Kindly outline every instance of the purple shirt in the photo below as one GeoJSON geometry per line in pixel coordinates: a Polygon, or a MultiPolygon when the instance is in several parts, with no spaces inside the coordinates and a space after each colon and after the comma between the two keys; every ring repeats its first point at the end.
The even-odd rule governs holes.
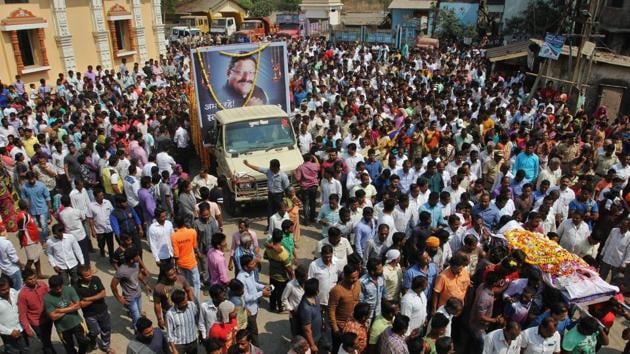
{"type": "Polygon", "coordinates": [[[299,183],[301,188],[307,188],[314,187],[319,185],[319,178],[318,180],[319,172],[319,165],[309,161],[304,163],[297,168],[295,172],[295,178],[299,183]]]}
{"type": "Polygon", "coordinates": [[[210,278],[210,285],[218,284],[226,286],[229,281],[225,259],[224,254],[222,251],[212,248],[207,252],[208,264],[208,270],[210,278]]]}
{"type": "Polygon", "coordinates": [[[150,222],[154,217],[154,212],[156,208],[156,203],[150,191],[145,188],[141,188],[138,192],[138,197],[139,203],[143,212],[143,216],[145,221],[150,222]]]}

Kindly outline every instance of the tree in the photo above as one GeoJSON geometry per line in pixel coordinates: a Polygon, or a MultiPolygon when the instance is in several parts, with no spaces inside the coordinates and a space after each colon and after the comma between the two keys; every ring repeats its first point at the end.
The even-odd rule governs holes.
{"type": "Polygon", "coordinates": [[[262,17],[269,16],[275,9],[273,2],[270,0],[256,0],[252,2],[252,7],[250,8],[249,15],[252,17],[262,17]]]}
{"type": "Polygon", "coordinates": [[[276,2],[276,9],[280,11],[294,12],[298,12],[299,10],[299,5],[300,5],[302,1],[300,0],[282,0],[276,2]]]}
{"type": "Polygon", "coordinates": [[[464,39],[465,37],[470,38],[476,38],[476,32],[473,26],[465,26],[458,17],[454,10],[450,9],[440,9],[438,13],[437,35],[441,40],[452,41],[459,41],[464,39]]]}
{"type": "Polygon", "coordinates": [[[519,40],[528,39],[534,37],[539,38],[543,38],[547,32],[555,32],[559,30],[559,26],[570,21],[563,21],[563,19],[570,15],[572,1],[565,2],[563,1],[549,1],[537,0],[524,11],[521,16],[511,18],[506,21],[504,35],[512,37],[513,40],[519,40]]]}

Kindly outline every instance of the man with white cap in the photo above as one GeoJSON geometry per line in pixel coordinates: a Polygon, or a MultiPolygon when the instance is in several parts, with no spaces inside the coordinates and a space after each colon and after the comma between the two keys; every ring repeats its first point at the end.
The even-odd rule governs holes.
{"type": "Polygon", "coordinates": [[[236,308],[234,304],[226,299],[218,305],[218,321],[213,324],[209,332],[209,338],[214,339],[219,339],[224,343],[223,347],[226,351],[234,343],[234,339],[237,329],[236,308]]]}
{"type": "Polygon", "coordinates": [[[389,249],[385,255],[385,264],[383,268],[383,275],[385,283],[385,287],[387,294],[386,299],[388,300],[399,301],[403,275],[401,267],[399,263],[400,261],[401,252],[396,249],[389,249]]]}

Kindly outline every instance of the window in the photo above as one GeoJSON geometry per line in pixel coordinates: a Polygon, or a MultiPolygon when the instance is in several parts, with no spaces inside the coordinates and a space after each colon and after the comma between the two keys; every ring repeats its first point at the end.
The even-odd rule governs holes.
{"type": "Polygon", "coordinates": [[[35,60],[34,51],[32,47],[32,42],[30,32],[32,31],[26,30],[18,30],[17,33],[19,49],[22,59],[24,66],[31,66],[35,65],[35,60]]]}
{"type": "Polygon", "coordinates": [[[129,36],[128,29],[127,20],[123,20],[119,21],[114,21],[117,51],[121,51],[126,50],[130,48],[129,43],[129,36]]]}
{"type": "Polygon", "coordinates": [[[24,3],[28,3],[28,0],[4,0],[4,3],[7,4],[15,4],[24,3]]]}
{"type": "Polygon", "coordinates": [[[624,0],[609,0],[608,2],[608,6],[610,7],[619,8],[623,8],[624,6],[624,0]]]}

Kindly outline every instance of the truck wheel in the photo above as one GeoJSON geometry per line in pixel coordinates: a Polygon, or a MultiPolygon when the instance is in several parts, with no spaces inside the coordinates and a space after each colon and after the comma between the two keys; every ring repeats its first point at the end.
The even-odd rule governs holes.
{"type": "Polygon", "coordinates": [[[224,198],[224,204],[227,212],[233,217],[237,217],[240,215],[241,209],[237,204],[233,193],[229,192],[224,198]]]}

